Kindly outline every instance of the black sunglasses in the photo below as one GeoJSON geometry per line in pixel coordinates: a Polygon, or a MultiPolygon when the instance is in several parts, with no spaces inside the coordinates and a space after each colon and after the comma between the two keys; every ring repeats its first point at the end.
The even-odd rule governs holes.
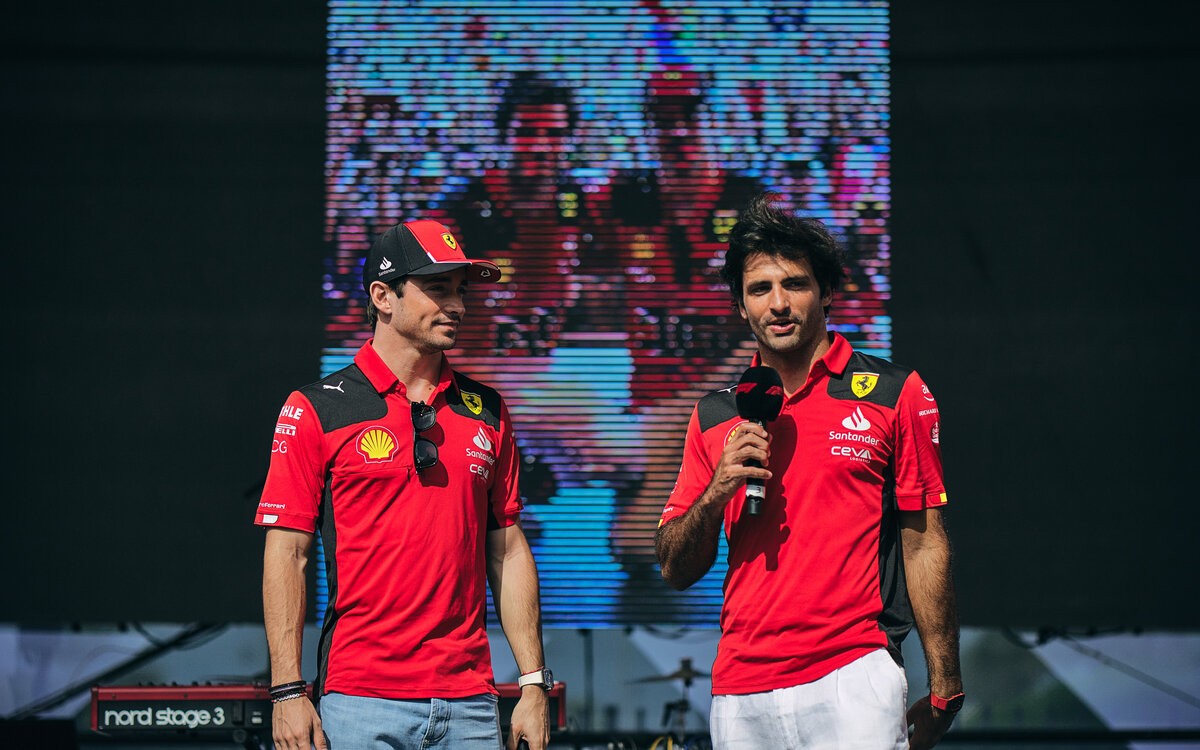
{"type": "Polygon", "coordinates": [[[436,424],[436,410],[431,406],[422,402],[414,402],[411,406],[411,415],[414,431],[414,464],[418,472],[436,465],[438,461],[438,453],[437,446],[430,440],[419,435],[436,424]]]}

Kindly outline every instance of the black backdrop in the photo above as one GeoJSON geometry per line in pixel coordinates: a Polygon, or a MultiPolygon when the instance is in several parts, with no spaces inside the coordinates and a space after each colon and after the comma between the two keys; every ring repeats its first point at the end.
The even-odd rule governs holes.
{"type": "MultiPolygon", "coordinates": [[[[0,562],[10,583],[0,620],[30,623],[259,619],[260,532],[249,526],[274,416],[288,390],[315,377],[320,346],[323,183],[324,7],[321,3],[250,0],[175,5],[138,0],[115,7],[79,2],[12,9],[2,34],[3,237],[7,492],[0,562]]],[[[1198,628],[1197,555],[1189,505],[1198,310],[1192,264],[1200,168],[1191,100],[1200,67],[1195,11],[1103,2],[939,2],[897,3],[893,10],[894,268],[895,359],[919,367],[940,399],[962,620],[970,625],[1198,628]]]]}

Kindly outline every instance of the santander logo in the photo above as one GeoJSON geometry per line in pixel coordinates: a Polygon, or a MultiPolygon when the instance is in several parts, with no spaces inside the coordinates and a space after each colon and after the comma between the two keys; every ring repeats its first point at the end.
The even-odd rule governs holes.
{"type": "Polygon", "coordinates": [[[850,430],[862,432],[871,429],[871,424],[864,416],[859,406],[851,415],[842,420],[842,426],[850,430]]]}
{"type": "Polygon", "coordinates": [[[480,426],[478,433],[473,439],[474,444],[483,451],[488,451],[492,450],[493,444],[486,434],[483,428],[480,426]]]}

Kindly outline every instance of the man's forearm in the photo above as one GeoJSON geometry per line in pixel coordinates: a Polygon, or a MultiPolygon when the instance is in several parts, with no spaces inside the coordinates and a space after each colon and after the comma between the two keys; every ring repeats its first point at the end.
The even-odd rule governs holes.
{"type": "MultiPolygon", "coordinates": [[[[761,424],[743,421],[725,445],[705,489],[683,515],[660,526],[655,537],[656,554],[665,582],[679,590],[686,589],[705,575],[715,562],[722,522],[727,505],[751,478],[767,482],[773,476],[766,467],[769,457],[769,436],[761,424]]],[[[685,452],[695,438],[690,427],[685,452]]]]}
{"type": "Polygon", "coordinates": [[[906,536],[904,560],[908,591],[917,628],[925,653],[932,692],[944,698],[963,690],[959,654],[959,629],[955,595],[951,572],[951,550],[949,540],[941,524],[940,511],[928,511],[928,523],[919,537],[906,536]]]}
{"type": "Polygon", "coordinates": [[[503,544],[492,551],[489,561],[489,581],[491,585],[498,619],[509,643],[518,667],[523,673],[544,667],[539,588],[535,561],[523,533],[519,529],[509,532],[492,532],[505,534],[503,544]]]}
{"type": "MultiPolygon", "coordinates": [[[[487,571],[497,615],[520,672],[527,673],[545,667],[542,637],[540,602],[536,565],[530,547],[519,524],[489,533],[487,539],[487,571]]],[[[545,750],[549,736],[548,699],[540,686],[530,685],[523,688],[521,697],[512,712],[508,748],[516,747],[519,740],[524,739],[532,750],[545,750]]]]}
{"type": "Polygon", "coordinates": [[[657,531],[655,541],[656,553],[664,580],[675,589],[682,590],[692,585],[706,574],[714,564],[717,552],[724,505],[710,497],[707,490],[682,516],[664,524],[657,531]]]}
{"type": "Polygon", "coordinates": [[[264,622],[271,664],[271,684],[279,684],[303,679],[301,664],[306,595],[306,581],[307,551],[288,538],[271,538],[273,533],[285,530],[273,530],[268,533],[264,562],[263,590],[264,622]]]}

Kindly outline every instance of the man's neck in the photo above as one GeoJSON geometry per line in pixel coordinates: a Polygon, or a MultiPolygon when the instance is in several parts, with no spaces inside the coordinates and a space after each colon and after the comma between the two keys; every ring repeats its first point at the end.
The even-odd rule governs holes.
{"type": "Polygon", "coordinates": [[[380,326],[377,330],[372,345],[376,353],[405,387],[408,397],[412,401],[426,401],[435,389],[439,380],[444,354],[440,351],[425,353],[417,349],[407,340],[380,326]]]}
{"type": "Polygon", "coordinates": [[[791,395],[804,387],[813,366],[831,349],[831,335],[826,332],[805,347],[787,353],[774,353],[759,346],[760,359],[763,365],[770,366],[778,372],[784,385],[785,394],[791,395]]]}

